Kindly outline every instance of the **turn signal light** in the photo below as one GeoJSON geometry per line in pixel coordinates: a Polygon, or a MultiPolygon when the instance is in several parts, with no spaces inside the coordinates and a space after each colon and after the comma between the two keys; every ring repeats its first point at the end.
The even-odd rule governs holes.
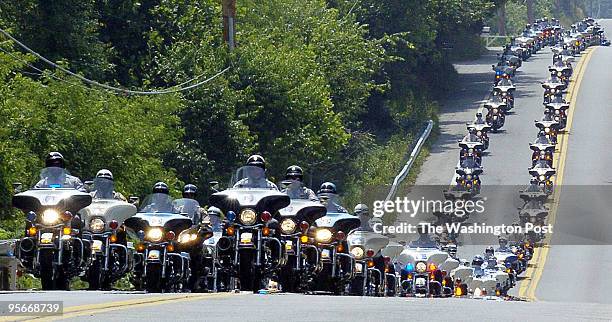
{"type": "Polygon", "coordinates": [[[232,236],[234,235],[235,231],[234,227],[232,226],[231,226],[227,228],[226,231],[227,235],[232,236]]]}
{"type": "Polygon", "coordinates": [[[432,262],[429,266],[429,271],[435,271],[437,268],[435,264],[433,263],[432,262]]]}
{"type": "Polygon", "coordinates": [[[168,252],[174,252],[175,248],[173,244],[168,244],[167,247],[166,246],[168,252]]]}
{"type": "Polygon", "coordinates": [[[261,220],[265,222],[267,222],[271,220],[272,219],[272,215],[267,211],[263,211],[265,212],[262,212],[261,216],[261,220]]]}
{"type": "Polygon", "coordinates": [[[374,261],[370,260],[368,260],[367,264],[368,268],[370,268],[374,267],[374,261]]]}
{"type": "Polygon", "coordinates": [[[110,242],[112,243],[116,243],[118,239],[117,236],[118,235],[114,235],[114,234],[110,236],[110,242]]]}
{"type": "Polygon", "coordinates": [[[337,244],[337,248],[336,246],[338,252],[343,252],[344,250],[344,246],[343,244],[339,244],[338,246],[337,244]]]}
{"type": "Polygon", "coordinates": [[[264,227],[262,230],[263,237],[264,236],[269,236],[271,231],[269,227],[264,227]]]}
{"type": "Polygon", "coordinates": [[[407,279],[411,280],[413,277],[413,275],[412,274],[408,274],[407,277],[407,279]]]}
{"type": "Polygon", "coordinates": [[[304,221],[303,220],[300,224],[300,229],[304,232],[308,230],[310,226],[309,226],[308,222],[304,221]]]}
{"type": "Polygon", "coordinates": [[[309,239],[308,236],[304,235],[303,234],[300,238],[300,242],[305,244],[308,243],[309,239]]]}
{"type": "Polygon", "coordinates": [[[495,296],[500,296],[501,294],[501,292],[498,288],[495,293],[497,295],[495,296]]]}
{"type": "Polygon", "coordinates": [[[70,235],[71,233],[71,228],[69,227],[64,227],[62,231],[64,235],[70,235]]]}
{"type": "Polygon", "coordinates": [[[455,288],[455,296],[462,296],[463,294],[462,288],[459,286],[455,288]]]}
{"type": "Polygon", "coordinates": [[[37,228],[35,227],[30,227],[28,230],[28,234],[31,236],[35,236],[37,232],[37,228]]]}
{"type": "Polygon", "coordinates": [[[144,244],[140,243],[136,245],[136,250],[139,252],[143,252],[145,248],[144,244]]]}
{"type": "Polygon", "coordinates": [[[171,241],[172,239],[173,241],[176,236],[174,232],[172,231],[168,231],[166,234],[166,239],[170,241],[171,241]]]}

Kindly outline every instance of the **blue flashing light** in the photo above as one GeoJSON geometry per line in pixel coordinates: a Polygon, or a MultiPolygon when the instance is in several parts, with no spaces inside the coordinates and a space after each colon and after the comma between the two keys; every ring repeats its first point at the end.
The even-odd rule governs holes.
{"type": "Polygon", "coordinates": [[[32,211],[31,211],[27,213],[26,218],[27,220],[31,222],[35,221],[36,217],[36,213],[32,211]]]}
{"type": "Polygon", "coordinates": [[[230,222],[233,222],[236,218],[236,213],[232,211],[228,211],[226,217],[230,222]]]}
{"type": "Polygon", "coordinates": [[[414,271],[414,265],[412,263],[408,263],[408,265],[407,263],[404,269],[405,271],[410,272],[414,271]]]}

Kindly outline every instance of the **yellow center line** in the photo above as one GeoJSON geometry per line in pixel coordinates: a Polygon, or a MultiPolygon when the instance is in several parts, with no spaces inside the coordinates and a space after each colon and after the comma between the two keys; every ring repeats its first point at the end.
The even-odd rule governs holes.
{"type": "Polygon", "coordinates": [[[94,304],[90,304],[65,307],[62,315],[52,316],[12,316],[0,317],[0,321],[53,321],[71,318],[86,315],[92,315],[112,311],[153,306],[190,301],[225,298],[240,294],[232,293],[184,294],[177,294],[162,296],[146,297],[121,301],[116,301],[94,304]]]}
{"type": "MultiPolygon", "coordinates": [[[[570,103],[570,107],[567,111],[567,123],[564,133],[559,134],[559,140],[560,152],[555,154],[554,162],[557,166],[557,171],[554,181],[554,187],[553,200],[547,222],[554,226],[559,202],[559,198],[563,180],[564,170],[570,131],[581,81],[586,71],[586,67],[595,49],[589,48],[584,56],[576,66],[575,77],[575,81],[570,84],[567,97],[570,103]]],[[[525,274],[525,279],[521,284],[519,291],[519,296],[531,300],[537,300],[535,293],[543,272],[549,251],[552,236],[549,232],[545,237],[542,247],[535,248],[532,260],[525,274]]]]}

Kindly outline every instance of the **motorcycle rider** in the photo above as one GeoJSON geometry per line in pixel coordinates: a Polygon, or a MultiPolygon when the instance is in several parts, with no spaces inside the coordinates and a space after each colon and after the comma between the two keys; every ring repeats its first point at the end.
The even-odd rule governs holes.
{"type": "Polygon", "coordinates": [[[446,246],[447,251],[449,255],[452,259],[459,260],[459,259],[457,256],[457,245],[451,243],[446,246]]]}
{"type": "Polygon", "coordinates": [[[554,117],[552,112],[550,108],[549,109],[548,107],[544,109],[544,115],[542,119],[542,121],[554,121],[554,117]]]}
{"type": "MultiPolygon", "coordinates": [[[[303,185],[300,185],[300,188],[294,189],[290,186],[284,189],[280,192],[286,193],[293,198],[298,199],[308,199],[312,201],[319,201],[314,191],[303,185]]],[[[302,168],[296,165],[292,165],[286,169],[285,179],[294,182],[303,183],[303,172],[302,168]]]]}
{"type": "MultiPolygon", "coordinates": [[[[201,222],[206,223],[210,223],[210,221],[205,210],[198,206],[197,209],[192,209],[196,213],[190,214],[195,223],[201,222]]],[[[192,184],[187,184],[183,187],[182,196],[185,199],[196,200],[196,196],[198,189],[196,185],[192,184]]]]}
{"type": "Polygon", "coordinates": [[[494,257],[495,251],[493,247],[494,246],[490,246],[485,249],[485,257],[484,255],[485,260],[487,260],[492,257],[494,257]]]}
{"type": "Polygon", "coordinates": [[[79,190],[83,189],[83,184],[79,178],[68,174],[65,170],[65,164],[63,155],[58,152],[50,152],[45,159],[45,166],[46,168],[43,174],[45,177],[40,180],[35,186],[35,188],[40,188],[47,187],[52,184],[60,184],[62,188],[73,188],[79,190]]]}
{"type": "Polygon", "coordinates": [[[264,158],[260,155],[255,154],[250,156],[247,160],[245,166],[251,166],[260,168],[264,171],[253,171],[253,169],[247,169],[246,177],[234,184],[233,188],[265,188],[278,190],[278,187],[272,182],[268,180],[265,175],[266,169],[266,162],[264,158]]]}
{"type": "Polygon", "coordinates": [[[109,199],[114,199],[122,201],[128,201],[121,193],[114,190],[114,177],[111,171],[104,169],[100,169],[96,175],[96,179],[103,179],[101,180],[94,180],[94,187],[96,189],[90,192],[92,198],[109,199]]]}
{"type": "Polygon", "coordinates": [[[476,117],[474,121],[474,124],[485,124],[486,122],[481,112],[477,112],[476,115],[476,117]]]}
{"type": "Polygon", "coordinates": [[[511,250],[508,246],[508,242],[507,238],[503,236],[499,236],[498,240],[499,246],[496,252],[511,252],[511,250]]]}
{"type": "Polygon", "coordinates": [[[153,195],[151,196],[153,199],[147,206],[142,209],[143,212],[173,212],[174,206],[173,208],[172,200],[169,195],[169,189],[166,183],[162,182],[157,182],[153,187],[152,191],[153,195]]]}
{"type": "Polygon", "coordinates": [[[373,231],[373,227],[370,225],[370,221],[373,217],[370,215],[368,206],[364,204],[357,204],[354,209],[354,215],[358,217],[360,219],[361,225],[359,229],[359,230],[366,231],[373,231]]]}
{"type": "Polygon", "coordinates": [[[483,267],[484,261],[483,257],[480,255],[475,255],[473,258],[471,265],[474,270],[474,275],[475,277],[479,277],[483,275],[484,273],[483,267]]]}
{"type": "Polygon", "coordinates": [[[318,190],[317,195],[324,205],[326,205],[328,212],[348,213],[348,211],[342,206],[338,204],[338,195],[335,183],[328,182],[324,182],[320,187],[319,192],[318,190]]]}

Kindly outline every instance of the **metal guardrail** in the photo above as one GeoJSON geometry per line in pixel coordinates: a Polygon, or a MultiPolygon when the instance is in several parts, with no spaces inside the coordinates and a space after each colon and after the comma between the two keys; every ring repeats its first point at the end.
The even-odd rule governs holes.
{"type": "Polygon", "coordinates": [[[388,194],[385,201],[387,201],[394,197],[400,184],[401,184],[408,174],[413,164],[421,150],[425,142],[431,133],[433,126],[433,120],[429,120],[425,129],[421,135],[410,155],[408,160],[402,169],[399,173],[395,178],[388,194]]]}
{"type": "Polygon", "coordinates": [[[509,36],[489,35],[481,35],[481,37],[484,41],[485,47],[500,47],[506,44],[510,41],[511,37],[509,36]],[[492,46],[495,45],[497,46],[492,46]]]}

